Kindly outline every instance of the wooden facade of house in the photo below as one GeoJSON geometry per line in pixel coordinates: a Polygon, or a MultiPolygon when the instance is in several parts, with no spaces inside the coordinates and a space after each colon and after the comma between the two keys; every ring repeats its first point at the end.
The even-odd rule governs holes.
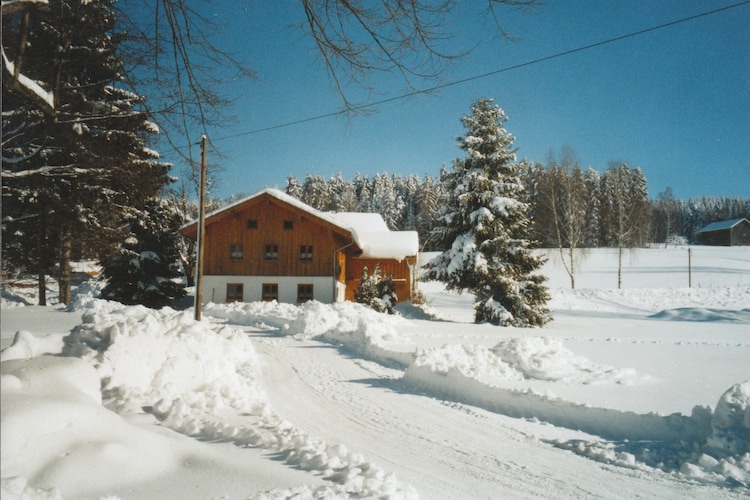
{"type": "MultiPolygon", "coordinates": [[[[413,266],[416,262],[417,245],[409,245],[415,255],[383,255],[382,250],[376,258],[369,258],[355,230],[333,214],[320,212],[277,190],[266,189],[258,193],[207,215],[204,257],[204,302],[215,302],[272,300],[295,303],[313,300],[327,303],[353,299],[365,264],[371,272],[377,263],[383,271],[391,274],[397,286],[396,292],[400,300],[408,300],[411,296],[413,266]]],[[[193,222],[181,227],[182,234],[191,238],[197,238],[197,223],[193,222]]],[[[403,235],[416,241],[415,233],[403,235]]],[[[391,237],[401,233],[389,232],[391,237]]]]}
{"type": "Polygon", "coordinates": [[[746,246],[750,245],[750,221],[745,218],[729,220],[711,223],[699,230],[696,234],[699,243],[704,245],[723,246],[746,246]]]}

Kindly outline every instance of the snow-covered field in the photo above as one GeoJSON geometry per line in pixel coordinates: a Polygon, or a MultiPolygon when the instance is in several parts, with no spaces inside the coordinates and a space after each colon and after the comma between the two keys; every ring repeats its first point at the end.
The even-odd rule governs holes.
{"type": "Polygon", "coordinates": [[[34,301],[29,289],[4,289],[2,307],[2,401],[1,452],[2,498],[433,498],[747,498],[750,494],[750,248],[692,248],[692,288],[688,288],[687,248],[640,250],[626,255],[622,290],[616,290],[616,251],[593,249],[581,263],[574,292],[553,252],[544,270],[549,277],[555,320],[542,329],[516,329],[472,324],[472,297],[447,293],[436,283],[422,283],[427,306],[400,305],[400,316],[381,315],[354,304],[294,306],[264,303],[208,305],[204,322],[193,322],[192,311],[154,310],[95,300],[89,286],[81,286],[72,308],[22,305],[34,301]]]}

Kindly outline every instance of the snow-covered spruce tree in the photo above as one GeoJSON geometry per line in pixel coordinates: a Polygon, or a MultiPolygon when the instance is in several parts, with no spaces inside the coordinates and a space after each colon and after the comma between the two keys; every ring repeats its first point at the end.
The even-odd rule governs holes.
{"type": "Polygon", "coordinates": [[[184,287],[176,280],[182,275],[175,267],[180,258],[177,245],[179,236],[177,230],[182,221],[179,213],[167,201],[153,198],[140,213],[131,212],[125,221],[129,230],[127,237],[119,246],[117,252],[102,261],[102,275],[108,281],[102,292],[102,297],[129,305],[140,304],[153,308],[159,308],[169,304],[172,300],[183,297],[186,293],[184,287]]]}
{"type": "MultiPolygon", "coordinates": [[[[3,209],[10,223],[3,225],[3,245],[18,243],[25,245],[44,240],[43,253],[37,257],[38,267],[29,262],[27,266],[41,274],[48,272],[49,255],[58,260],[61,303],[70,301],[69,269],[74,243],[83,244],[91,253],[106,254],[119,239],[122,218],[143,206],[144,201],[160,193],[168,178],[169,165],[158,161],[158,154],[147,146],[148,138],[157,131],[143,110],[143,98],[125,89],[123,67],[118,51],[124,35],[118,31],[113,1],[83,2],[50,0],[47,5],[29,12],[23,55],[13,54],[15,60],[23,60],[24,74],[40,82],[53,82],[54,111],[50,114],[38,110],[36,102],[3,83],[3,101],[12,104],[12,113],[3,112],[3,209]]],[[[3,41],[19,26],[3,16],[3,41]]]]}
{"type": "Polygon", "coordinates": [[[507,119],[503,110],[493,103],[493,99],[479,99],[471,104],[471,113],[460,119],[467,130],[465,137],[456,137],[460,147],[469,157],[454,160],[452,170],[444,172],[442,180],[447,193],[443,201],[434,235],[438,244],[446,250],[428,264],[427,278],[442,281],[449,290],[472,292],[476,296],[475,321],[507,326],[541,326],[551,319],[546,304],[549,298],[545,277],[537,273],[544,261],[530,251],[528,205],[523,200],[524,186],[519,176],[512,136],[503,127],[507,119]]]}

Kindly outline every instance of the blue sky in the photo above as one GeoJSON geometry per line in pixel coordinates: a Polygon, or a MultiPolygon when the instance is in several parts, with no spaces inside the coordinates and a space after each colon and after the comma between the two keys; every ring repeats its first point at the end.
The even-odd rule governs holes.
{"type": "MultiPolygon", "coordinates": [[[[544,163],[550,150],[573,147],[582,166],[604,171],[613,160],[643,169],[652,199],[669,186],[680,199],[702,196],[750,196],[750,3],[735,8],[590,49],[376,107],[376,112],[366,116],[330,117],[262,132],[254,131],[338,111],[342,106],[310,39],[292,26],[305,20],[300,1],[273,2],[214,2],[207,7],[209,15],[225,26],[214,42],[242,59],[258,76],[257,81],[229,81],[221,91],[234,101],[232,112],[240,118],[228,128],[212,130],[209,137],[227,157],[208,159],[221,167],[211,194],[216,197],[252,193],[264,187],[284,187],[289,174],[303,179],[308,173],[351,178],[356,174],[395,173],[437,176],[442,165],[462,156],[454,137],[464,132],[459,120],[475,98],[491,97],[510,117],[505,128],[516,137],[517,156],[544,163]]],[[[520,39],[511,42],[494,37],[493,25],[483,15],[483,7],[457,11],[451,28],[457,35],[452,43],[458,51],[478,42],[477,48],[441,76],[444,83],[469,78],[738,3],[734,1],[654,0],[551,0],[531,14],[501,7],[503,28],[520,39]]],[[[382,75],[375,79],[377,94],[369,100],[373,102],[408,92],[396,75],[382,75]]]]}

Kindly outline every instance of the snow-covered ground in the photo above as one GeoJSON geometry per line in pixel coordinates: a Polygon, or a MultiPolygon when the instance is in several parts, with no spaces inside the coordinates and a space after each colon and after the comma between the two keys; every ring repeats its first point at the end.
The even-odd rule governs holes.
{"type": "Polygon", "coordinates": [[[616,290],[616,251],[593,249],[580,264],[576,291],[571,289],[554,251],[543,272],[549,276],[555,320],[542,329],[516,329],[472,324],[472,297],[447,293],[435,282],[420,285],[429,302],[424,306],[400,305],[400,316],[381,315],[354,304],[294,306],[264,303],[208,305],[202,323],[193,322],[192,311],[152,310],[96,300],[87,284],[80,288],[72,308],[33,306],[33,289],[5,288],[2,299],[2,399],[1,454],[2,498],[490,498],[746,498],[750,493],[750,248],[692,248],[692,288],[688,288],[687,248],[639,250],[626,255],[622,290],[616,290]]]}

